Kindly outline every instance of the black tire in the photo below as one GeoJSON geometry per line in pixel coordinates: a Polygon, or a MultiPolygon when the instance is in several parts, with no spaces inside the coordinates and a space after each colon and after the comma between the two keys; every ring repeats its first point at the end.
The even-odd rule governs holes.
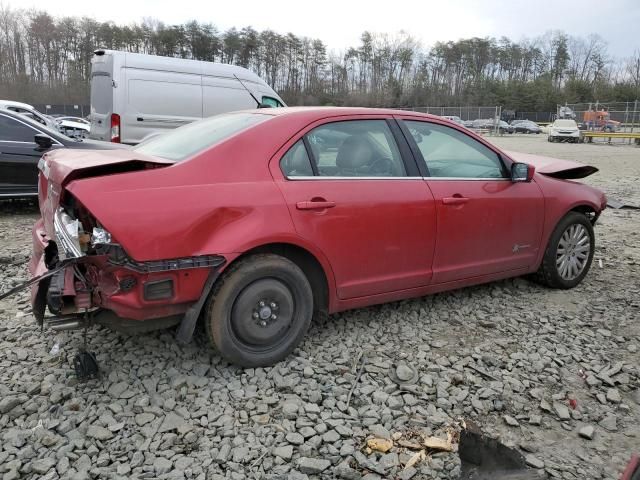
{"type": "Polygon", "coordinates": [[[309,327],[313,313],[313,296],[309,282],[301,269],[289,259],[273,254],[256,254],[241,260],[229,267],[215,285],[207,306],[205,321],[207,334],[211,342],[228,361],[244,367],[259,367],[273,365],[288,356],[301,341],[309,327]]]}
{"type": "MultiPolygon", "coordinates": [[[[551,288],[564,289],[569,289],[578,285],[588,273],[592,262],[595,249],[595,238],[592,224],[585,215],[577,212],[570,212],[559,221],[550,238],[547,246],[540,266],[538,270],[534,275],[534,280],[551,288]],[[567,278],[562,275],[560,271],[558,252],[560,242],[565,234],[572,226],[581,226],[584,230],[589,239],[589,248],[585,262],[578,273],[574,278],[567,278]]],[[[574,256],[580,254],[571,249],[574,256]]],[[[575,228],[579,231],[579,227],[575,228]]]]}

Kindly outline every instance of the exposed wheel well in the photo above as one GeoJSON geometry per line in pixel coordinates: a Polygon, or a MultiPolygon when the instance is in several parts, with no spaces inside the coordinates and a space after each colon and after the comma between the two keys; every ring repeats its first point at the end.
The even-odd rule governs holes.
{"type": "Polygon", "coordinates": [[[293,261],[303,271],[309,282],[312,290],[314,302],[314,319],[324,318],[328,315],[329,305],[329,301],[328,282],[324,270],[319,262],[313,254],[303,248],[292,244],[282,243],[274,243],[260,246],[246,252],[236,259],[234,263],[241,259],[254,254],[263,253],[271,253],[279,255],[293,261]]]}
{"type": "Polygon", "coordinates": [[[569,211],[573,211],[584,214],[589,220],[592,225],[594,224],[599,216],[599,213],[596,213],[595,209],[588,205],[578,205],[569,211]]]}

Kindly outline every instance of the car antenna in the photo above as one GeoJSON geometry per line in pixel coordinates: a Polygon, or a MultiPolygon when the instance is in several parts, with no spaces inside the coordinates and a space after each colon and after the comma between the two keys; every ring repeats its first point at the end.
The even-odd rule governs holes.
{"type": "Polygon", "coordinates": [[[233,75],[243,87],[249,94],[257,104],[257,108],[265,108],[262,104],[262,103],[258,101],[258,100],[253,94],[239,78],[239,77],[234,74],[235,75],[233,75]]]}

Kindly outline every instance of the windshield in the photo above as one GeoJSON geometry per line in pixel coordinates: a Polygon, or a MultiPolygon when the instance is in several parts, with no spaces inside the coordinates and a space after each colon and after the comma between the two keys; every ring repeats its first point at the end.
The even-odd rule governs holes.
{"type": "Polygon", "coordinates": [[[133,148],[133,150],[146,154],[176,161],[181,161],[216,144],[221,142],[236,134],[268,119],[271,115],[252,113],[230,113],[219,115],[195,122],[149,140],[133,148]]]}
{"type": "Polygon", "coordinates": [[[576,122],[572,120],[568,120],[565,119],[561,120],[556,120],[555,123],[556,128],[557,127],[570,128],[576,128],[577,126],[576,122]]]}

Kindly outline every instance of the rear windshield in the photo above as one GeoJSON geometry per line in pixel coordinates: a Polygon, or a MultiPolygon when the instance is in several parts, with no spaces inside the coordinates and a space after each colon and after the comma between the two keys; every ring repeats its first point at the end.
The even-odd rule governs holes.
{"type": "Polygon", "coordinates": [[[270,118],[271,115],[252,113],[232,113],[219,115],[195,122],[154,138],[137,146],[133,150],[149,155],[160,157],[178,162],[188,158],[227,139],[235,134],[247,129],[270,118]]]}
{"type": "Polygon", "coordinates": [[[569,128],[575,128],[577,125],[575,121],[566,119],[562,119],[560,120],[556,120],[554,124],[558,127],[569,128]]]}

